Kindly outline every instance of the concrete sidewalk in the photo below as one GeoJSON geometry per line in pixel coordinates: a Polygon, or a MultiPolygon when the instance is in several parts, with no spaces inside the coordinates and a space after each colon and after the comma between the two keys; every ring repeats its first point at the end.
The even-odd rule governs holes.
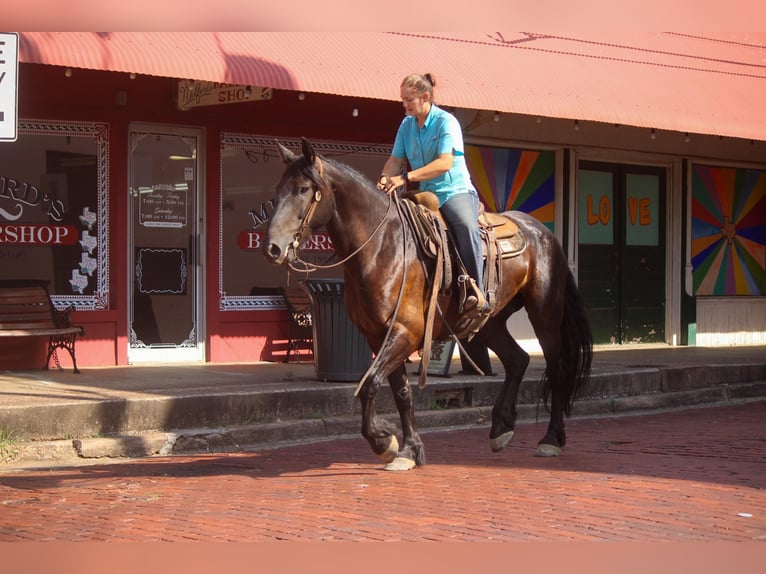
{"type": "MultiPolygon", "coordinates": [[[[254,363],[242,364],[151,365],[104,368],[82,368],[80,375],[67,370],[0,372],[0,468],[33,464],[66,464],[124,456],[134,457],[199,452],[227,452],[359,434],[361,413],[358,400],[352,395],[357,383],[318,382],[313,364],[254,363]]],[[[699,347],[633,346],[596,348],[591,381],[574,408],[574,417],[612,416],[710,404],[723,404],[766,399],[766,347],[703,348],[699,347]]],[[[419,427],[423,430],[488,425],[491,407],[502,382],[503,370],[496,358],[492,357],[494,376],[463,375],[459,358],[454,359],[448,377],[429,376],[425,390],[417,390],[416,363],[409,368],[419,427]]],[[[539,383],[544,367],[542,355],[533,355],[519,395],[519,420],[548,419],[537,403],[539,383]]],[[[378,412],[399,425],[390,391],[382,390],[378,400],[378,412]]]]}

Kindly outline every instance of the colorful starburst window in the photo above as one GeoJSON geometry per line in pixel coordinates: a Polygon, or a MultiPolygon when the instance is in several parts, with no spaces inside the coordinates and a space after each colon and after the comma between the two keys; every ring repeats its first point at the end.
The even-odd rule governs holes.
{"type": "Polygon", "coordinates": [[[719,167],[696,164],[692,170],[691,243],[692,271],[694,294],[701,296],[713,295],[722,296],[749,295],[754,296],[766,296],[766,171],[750,169],[719,167]]]}
{"type": "Polygon", "coordinates": [[[554,185],[555,163],[555,152],[466,145],[466,160],[474,183],[485,206],[488,211],[499,212],[510,210],[518,210],[531,214],[553,231],[555,218],[555,192],[554,185]]]}

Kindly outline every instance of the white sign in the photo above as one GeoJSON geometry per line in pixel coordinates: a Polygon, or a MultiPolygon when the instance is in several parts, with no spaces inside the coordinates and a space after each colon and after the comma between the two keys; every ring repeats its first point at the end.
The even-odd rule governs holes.
{"type": "Polygon", "coordinates": [[[18,65],[18,33],[0,33],[0,141],[15,141],[17,137],[18,65]]]}
{"type": "Polygon", "coordinates": [[[218,105],[272,99],[272,89],[263,87],[239,85],[215,82],[191,80],[179,80],[178,87],[178,110],[186,110],[200,106],[218,105]]]}
{"type": "Polygon", "coordinates": [[[186,190],[177,190],[172,185],[154,185],[150,193],[142,193],[140,197],[139,223],[146,227],[179,228],[187,227],[187,201],[186,190]]]}

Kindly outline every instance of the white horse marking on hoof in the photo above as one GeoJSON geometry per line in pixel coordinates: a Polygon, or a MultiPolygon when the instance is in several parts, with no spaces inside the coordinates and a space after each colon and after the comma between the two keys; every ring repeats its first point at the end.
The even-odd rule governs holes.
{"type": "Polygon", "coordinates": [[[553,445],[543,443],[538,445],[535,455],[539,457],[553,457],[561,455],[561,448],[557,447],[553,445]]]}
{"type": "Polygon", "coordinates": [[[384,452],[379,455],[379,456],[384,463],[391,463],[396,457],[398,453],[399,449],[399,445],[397,437],[395,435],[391,435],[391,439],[387,448],[384,452]]]}
{"type": "Polygon", "coordinates": [[[411,469],[415,467],[416,465],[415,461],[411,459],[403,457],[396,457],[393,461],[386,465],[385,464],[384,470],[389,471],[406,471],[411,469]]]}
{"type": "Polygon", "coordinates": [[[491,448],[492,452],[498,452],[504,449],[511,441],[514,435],[514,431],[509,431],[497,437],[491,439],[491,448]]]}

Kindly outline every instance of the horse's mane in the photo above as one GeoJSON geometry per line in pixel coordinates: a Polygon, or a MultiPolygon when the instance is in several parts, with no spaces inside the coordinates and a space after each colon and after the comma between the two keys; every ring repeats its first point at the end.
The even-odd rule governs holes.
{"type": "MultiPolygon", "coordinates": [[[[325,169],[329,167],[349,178],[359,187],[363,189],[371,195],[377,198],[385,199],[385,194],[378,191],[373,181],[367,176],[348,164],[320,155],[316,155],[325,165],[325,169]]],[[[323,182],[320,175],[313,165],[307,161],[305,157],[299,156],[291,165],[290,167],[297,170],[317,187],[323,187],[328,182],[323,182]]]]}

